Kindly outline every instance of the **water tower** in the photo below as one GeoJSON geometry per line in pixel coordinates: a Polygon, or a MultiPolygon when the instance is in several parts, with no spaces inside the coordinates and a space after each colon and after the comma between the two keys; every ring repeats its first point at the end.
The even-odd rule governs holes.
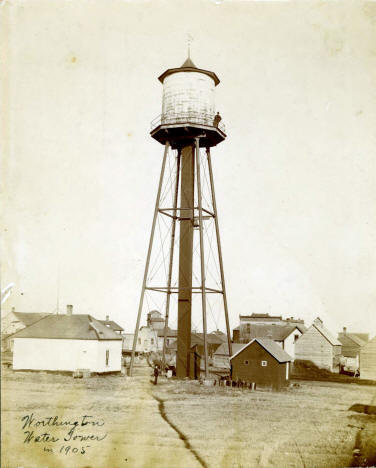
{"type": "Polygon", "coordinates": [[[192,303],[192,294],[198,294],[201,298],[200,305],[202,314],[203,342],[205,365],[205,376],[208,377],[207,308],[207,295],[218,294],[222,296],[229,351],[231,356],[231,340],[221,246],[210,149],[226,139],[225,128],[215,107],[215,88],[220,82],[214,72],[199,68],[188,58],[180,68],[172,68],[165,71],[159,78],[163,86],[162,113],[152,123],[151,136],[164,146],[164,153],[147,256],[134,338],[130,370],[131,376],[138,340],[138,334],[146,291],[155,291],[166,294],[164,316],[165,321],[163,347],[163,361],[166,353],[166,332],[169,322],[171,295],[177,294],[177,355],[176,362],[177,378],[192,377],[191,359],[192,303]],[[151,285],[148,281],[151,255],[153,248],[158,216],[163,216],[170,224],[168,257],[166,263],[166,280],[164,284],[151,285]],[[218,261],[220,279],[216,288],[207,285],[206,257],[204,235],[204,224],[209,220],[213,221],[216,245],[215,249],[218,261]],[[167,154],[174,151],[174,181],[170,184],[173,194],[170,205],[163,204],[162,191],[165,178],[167,154]],[[192,284],[192,273],[194,258],[194,235],[199,240],[197,252],[200,272],[199,285],[192,284]],[[203,198],[203,179],[204,175],[209,196],[203,198]],[[172,281],[173,266],[177,264],[178,259],[175,287],[172,281]],[[177,244],[179,253],[174,263],[174,251],[177,244]],[[179,238],[176,234],[177,225],[179,226],[179,238]]]}

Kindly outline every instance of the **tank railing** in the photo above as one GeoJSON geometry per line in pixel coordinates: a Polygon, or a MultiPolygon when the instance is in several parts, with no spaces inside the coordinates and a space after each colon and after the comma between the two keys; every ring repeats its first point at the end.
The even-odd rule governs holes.
{"type": "Polygon", "coordinates": [[[215,127],[225,133],[225,124],[221,121],[217,124],[214,123],[215,114],[209,114],[194,112],[181,112],[183,113],[169,114],[162,114],[153,119],[151,123],[151,130],[153,130],[160,125],[187,124],[194,124],[203,125],[211,127],[215,127]]]}

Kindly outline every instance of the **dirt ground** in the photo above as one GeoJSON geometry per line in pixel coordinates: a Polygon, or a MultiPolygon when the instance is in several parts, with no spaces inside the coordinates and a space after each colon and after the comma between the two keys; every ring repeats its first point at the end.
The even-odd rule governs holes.
{"type": "Polygon", "coordinates": [[[373,450],[371,441],[376,439],[376,416],[351,412],[347,409],[354,403],[370,404],[376,398],[375,387],[348,384],[304,382],[283,392],[276,393],[204,386],[194,382],[159,379],[157,387],[151,383],[150,368],[136,368],[136,377],[111,376],[74,379],[70,376],[35,373],[4,371],[2,381],[2,468],[124,468],[181,468],[210,467],[237,468],[270,467],[338,468],[353,465],[353,449],[359,446],[363,452],[373,450]]]}

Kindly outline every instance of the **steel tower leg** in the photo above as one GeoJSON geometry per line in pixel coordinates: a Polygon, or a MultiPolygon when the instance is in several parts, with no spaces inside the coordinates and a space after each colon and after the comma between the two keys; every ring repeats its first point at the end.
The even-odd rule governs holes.
{"type": "Polygon", "coordinates": [[[208,372],[208,361],[207,338],[206,306],[206,289],[205,266],[204,248],[203,231],[202,203],[201,177],[200,172],[200,161],[199,142],[199,138],[196,138],[196,160],[197,180],[198,200],[199,222],[200,251],[201,273],[201,288],[202,304],[203,326],[204,351],[205,367],[205,378],[207,379],[209,375],[208,372]]]}
{"type": "Polygon", "coordinates": [[[169,146],[169,142],[166,142],[165,147],[160,177],[156,201],[149,244],[144,274],[141,295],[139,305],[134,337],[132,351],[129,376],[133,376],[133,369],[135,353],[142,310],[146,286],[147,278],[149,267],[154,235],[159,206],[162,186],[163,182],[164,175],[166,162],[169,146]]]}
{"type": "Polygon", "coordinates": [[[192,269],[193,247],[194,194],[194,146],[190,145],[182,148],[181,155],[181,190],[180,213],[180,234],[179,257],[179,283],[178,306],[178,326],[177,347],[176,372],[178,378],[190,377],[191,323],[192,295],[192,269]]]}
{"type": "Polygon", "coordinates": [[[165,367],[166,341],[168,324],[169,318],[170,302],[171,294],[171,284],[173,263],[175,239],[176,225],[177,209],[177,205],[179,186],[180,166],[181,152],[182,151],[178,150],[177,161],[176,178],[174,198],[173,205],[173,215],[174,217],[172,221],[171,232],[170,255],[169,261],[168,280],[167,287],[166,310],[165,314],[164,335],[163,343],[162,364],[162,371],[165,367]]]}
{"type": "Polygon", "coordinates": [[[208,164],[211,190],[215,224],[217,242],[218,254],[222,286],[224,307],[226,324],[226,328],[228,340],[229,355],[231,358],[232,352],[231,333],[230,329],[228,313],[227,299],[225,283],[223,263],[221,244],[219,230],[218,218],[214,185],[214,181],[211,161],[210,148],[206,149],[208,164]]]}

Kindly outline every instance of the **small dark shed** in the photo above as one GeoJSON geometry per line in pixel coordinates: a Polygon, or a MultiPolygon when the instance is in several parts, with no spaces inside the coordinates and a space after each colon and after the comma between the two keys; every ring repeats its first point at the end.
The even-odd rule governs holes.
{"type": "Polygon", "coordinates": [[[279,345],[269,338],[255,338],[236,353],[230,358],[232,373],[232,379],[236,381],[239,380],[249,383],[254,383],[260,386],[269,386],[278,389],[288,384],[290,368],[291,356],[284,351],[279,345]]]}

